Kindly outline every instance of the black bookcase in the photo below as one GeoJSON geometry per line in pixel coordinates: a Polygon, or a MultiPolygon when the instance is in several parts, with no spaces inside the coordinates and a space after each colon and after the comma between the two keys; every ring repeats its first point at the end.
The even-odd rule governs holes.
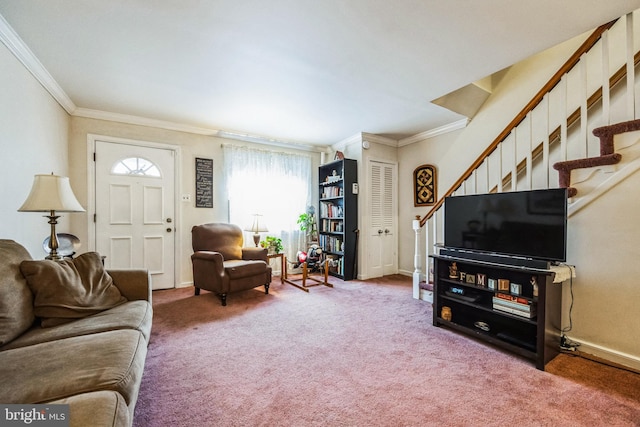
{"type": "Polygon", "coordinates": [[[356,276],[357,243],[358,231],[357,182],[357,162],[352,159],[344,159],[335,161],[319,166],[319,234],[318,242],[327,257],[329,266],[329,274],[345,280],[353,280],[356,276]]]}
{"type": "Polygon", "coordinates": [[[448,327],[472,336],[532,360],[538,369],[544,370],[545,365],[560,352],[562,287],[562,283],[553,283],[554,274],[550,271],[454,257],[434,255],[434,282],[433,325],[448,327]]]}

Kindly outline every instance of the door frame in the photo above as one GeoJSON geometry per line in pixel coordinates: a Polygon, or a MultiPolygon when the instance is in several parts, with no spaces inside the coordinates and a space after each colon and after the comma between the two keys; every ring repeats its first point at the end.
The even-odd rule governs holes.
{"type": "Polygon", "coordinates": [[[174,287],[178,287],[179,283],[181,267],[178,262],[181,258],[181,228],[182,214],[178,200],[180,185],[181,167],[181,153],[180,146],[176,145],[109,136],[94,134],[87,134],[87,220],[88,236],[87,246],[89,251],[95,251],[96,247],[96,223],[93,218],[96,213],[96,196],[95,192],[96,178],[96,173],[94,156],[97,141],[146,147],[173,151],[174,155],[174,198],[173,202],[175,223],[174,227],[174,249],[173,253],[174,273],[174,287]]]}

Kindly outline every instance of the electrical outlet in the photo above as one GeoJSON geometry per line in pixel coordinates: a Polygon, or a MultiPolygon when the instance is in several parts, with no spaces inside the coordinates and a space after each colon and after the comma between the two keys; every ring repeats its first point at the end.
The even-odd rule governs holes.
{"type": "Polygon", "coordinates": [[[190,202],[191,200],[191,195],[189,194],[183,194],[182,197],[182,201],[185,202],[190,202]]]}

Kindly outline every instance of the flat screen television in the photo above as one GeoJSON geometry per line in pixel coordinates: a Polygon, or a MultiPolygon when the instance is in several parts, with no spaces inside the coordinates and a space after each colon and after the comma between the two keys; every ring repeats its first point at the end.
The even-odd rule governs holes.
{"type": "Polygon", "coordinates": [[[444,205],[444,247],[468,251],[556,262],[566,262],[567,218],[567,190],[563,189],[552,189],[446,197],[444,205]]]}

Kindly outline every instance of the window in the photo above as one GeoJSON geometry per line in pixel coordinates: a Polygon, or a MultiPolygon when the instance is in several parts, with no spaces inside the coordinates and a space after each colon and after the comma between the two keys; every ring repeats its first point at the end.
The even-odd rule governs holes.
{"type": "Polygon", "coordinates": [[[111,173],[117,175],[132,175],[152,177],[162,177],[159,168],[152,162],[146,159],[138,157],[132,157],[117,161],[112,167],[111,173]]]}
{"type": "MultiPolygon", "coordinates": [[[[305,250],[305,234],[300,232],[297,220],[300,214],[304,213],[311,202],[312,174],[311,170],[312,166],[311,157],[306,155],[269,151],[229,145],[223,148],[227,189],[229,197],[229,221],[243,228],[250,223],[254,214],[261,214],[269,231],[262,234],[262,239],[268,235],[282,238],[286,256],[293,259],[298,250],[305,250]]],[[[245,244],[251,244],[251,239],[245,234],[245,244]]]]}

